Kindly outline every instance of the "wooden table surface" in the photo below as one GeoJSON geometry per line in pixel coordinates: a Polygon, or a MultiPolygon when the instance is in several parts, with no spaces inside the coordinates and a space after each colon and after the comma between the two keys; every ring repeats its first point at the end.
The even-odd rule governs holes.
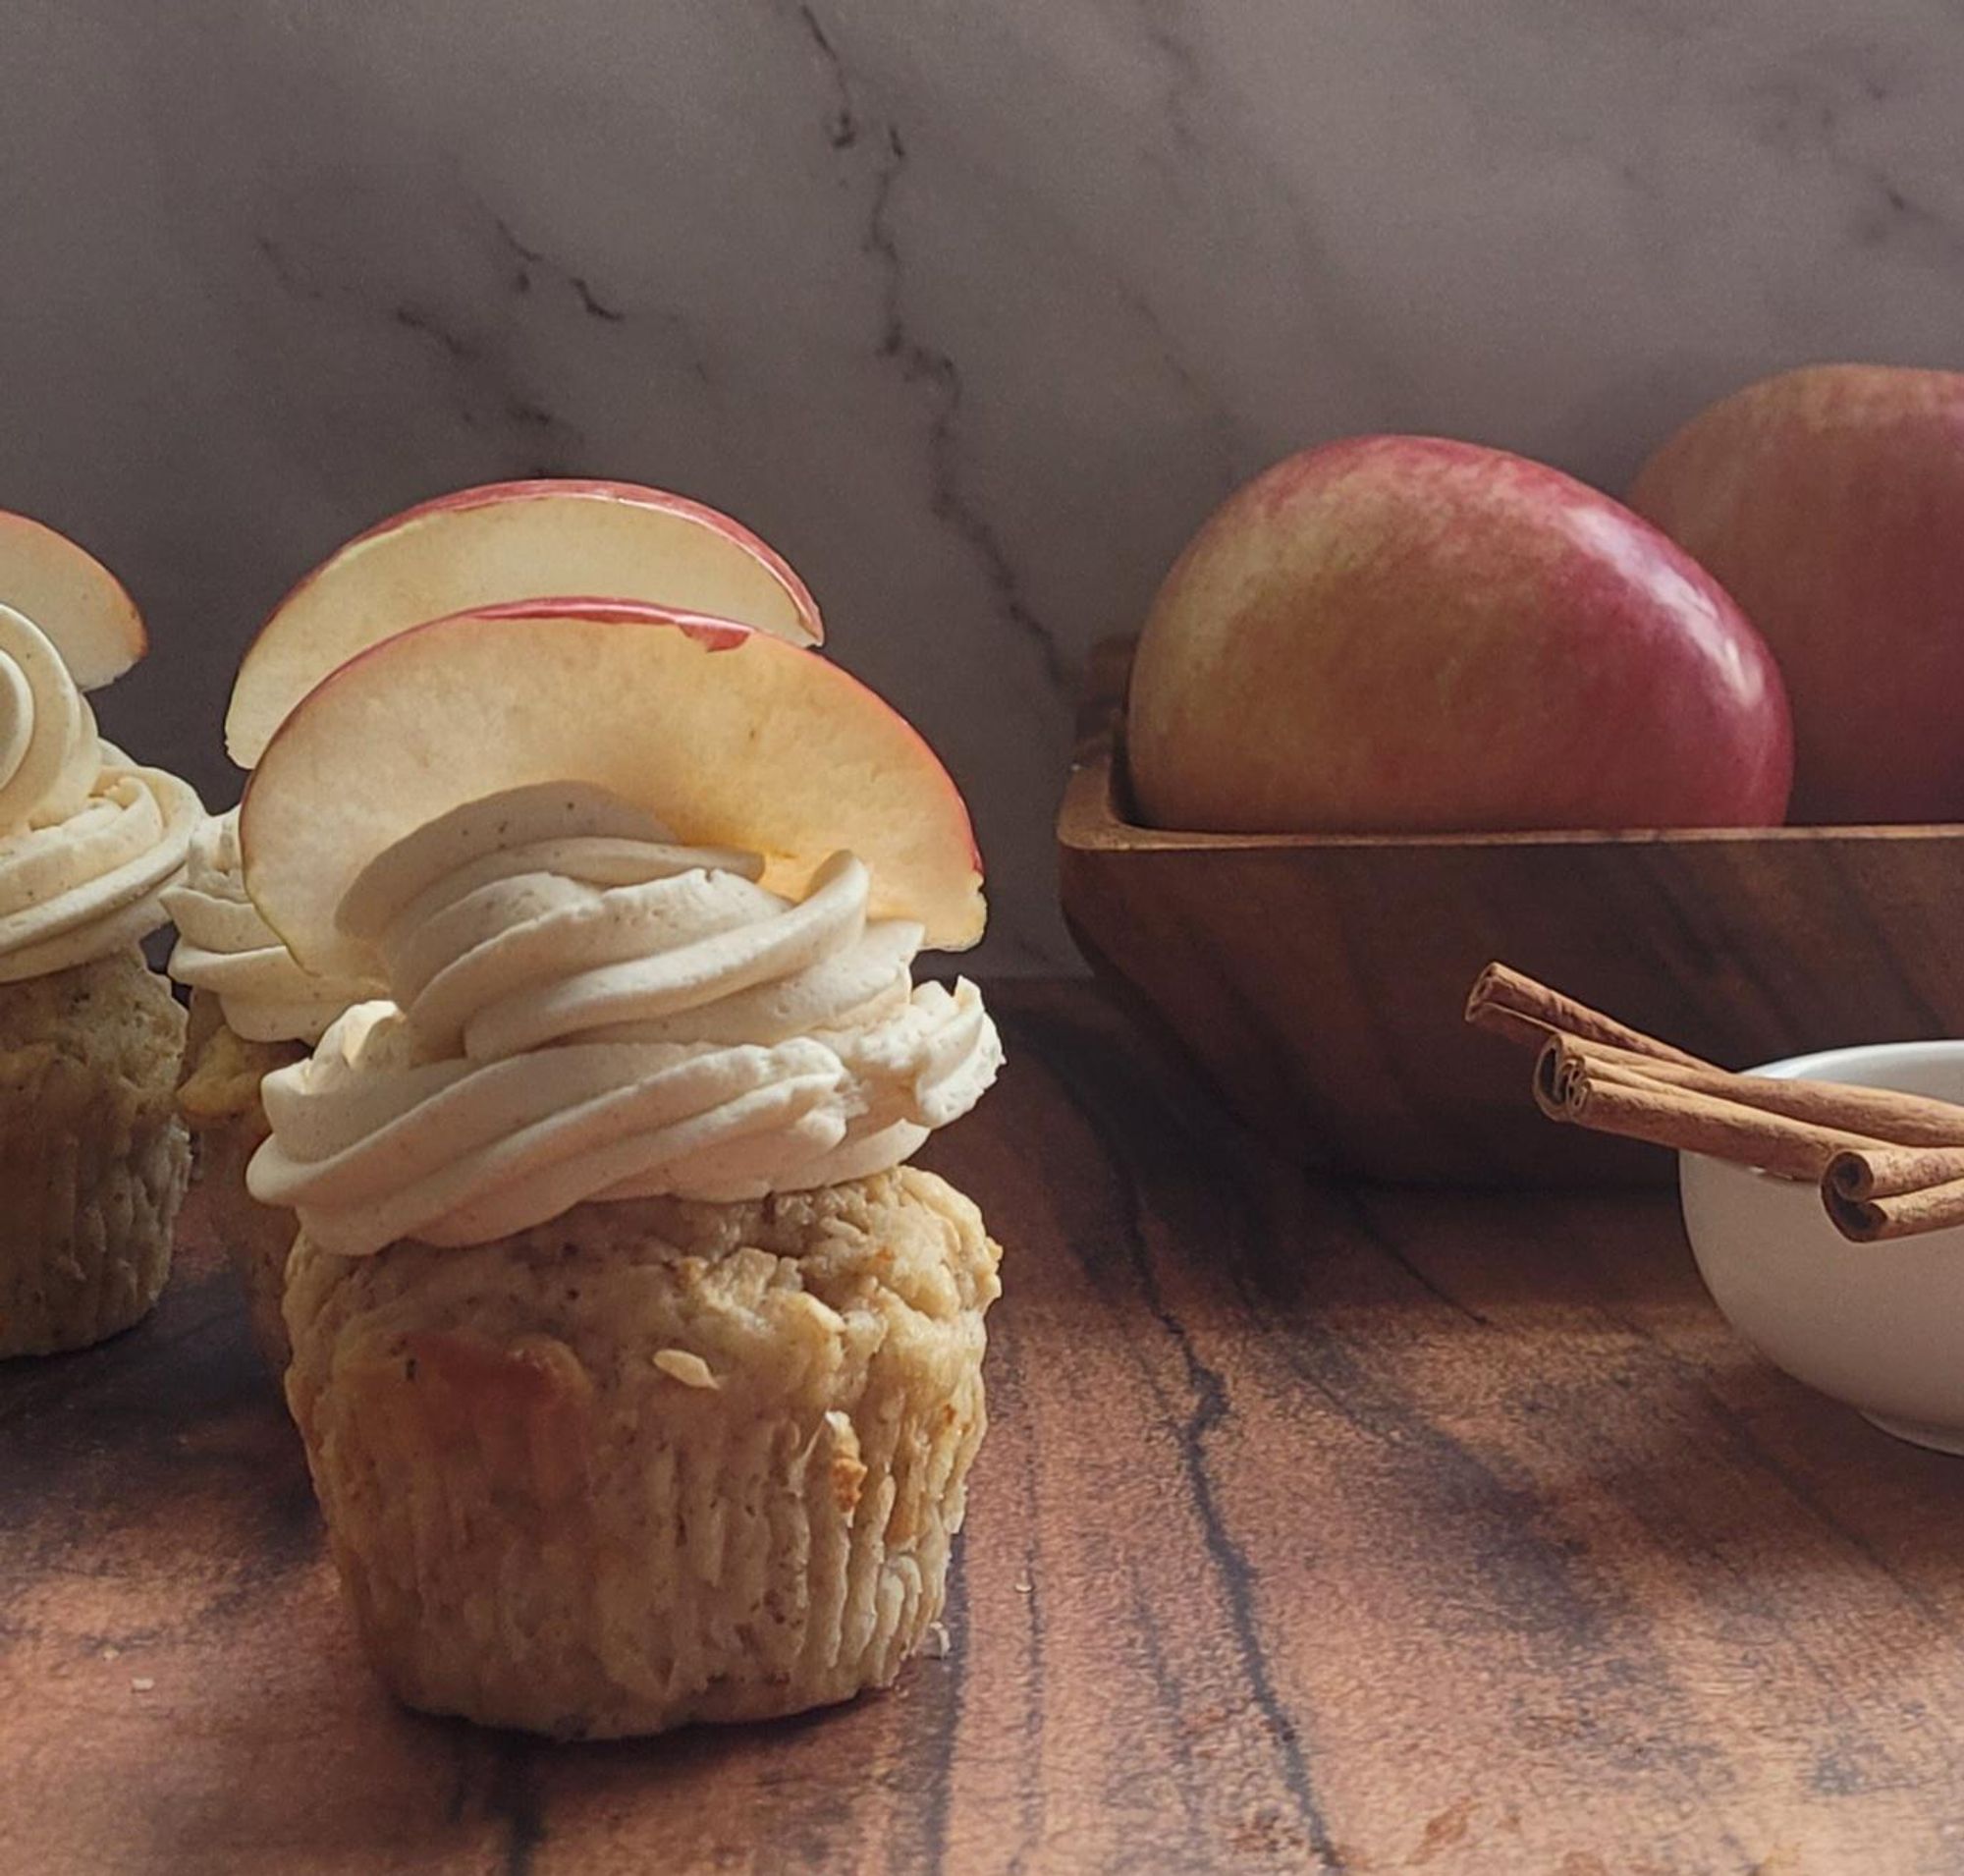
{"type": "Polygon", "coordinates": [[[1425,1871],[1904,1876],[1964,1868],[1964,1464],[1901,1447],[1770,1370],[1728,1333],[1704,1298],[1666,1200],[1477,1198],[1327,1188],[1263,1156],[1193,1088],[1153,1062],[1085,985],[1002,985],[993,994],[1013,1061],[999,1092],[934,1148],[934,1163],[978,1197],[1009,1253],[988,1366],[993,1416],[956,1563],[946,1658],[915,1663],[895,1691],[824,1717],[626,1744],[554,1747],[397,1712],[363,1671],[325,1563],[299,1449],[248,1351],[237,1297],[191,1226],[183,1271],[154,1320],[102,1351],[0,1370],[0,1868],[10,1872],[436,1871],[598,1876],[633,1871],[1425,1871]]]}

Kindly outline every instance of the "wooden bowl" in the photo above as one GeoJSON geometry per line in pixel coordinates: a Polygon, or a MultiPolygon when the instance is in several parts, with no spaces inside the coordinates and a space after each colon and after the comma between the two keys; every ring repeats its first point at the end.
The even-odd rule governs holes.
{"type": "Polygon", "coordinates": [[[1129,640],[1094,656],[1076,754],[1058,825],[1064,914],[1091,966],[1202,1069],[1245,1118],[1300,1160],[1387,1182],[1515,1186],[1667,1180],[1671,1156],[1548,1123],[1531,1103],[1527,1056],[1462,1025],[1463,1000],[1479,967],[1497,958],[1696,1053],[1736,1068],[1837,1045],[1964,1035],[1964,827],[1950,825],[1395,837],[1189,835],[1145,828],[1131,819],[1120,749],[1129,640]]]}

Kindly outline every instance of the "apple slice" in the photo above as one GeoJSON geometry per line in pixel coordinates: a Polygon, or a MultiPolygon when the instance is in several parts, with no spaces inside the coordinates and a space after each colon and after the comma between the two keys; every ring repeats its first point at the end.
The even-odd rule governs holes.
{"type": "Polygon", "coordinates": [[[743,626],[631,601],[556,598],[478,608],[415,627],[357,655],[304,696],[274,735],[246,793],[241,828],[247,893],[303,965],[325,975],[372,973],[375,958],[337,918],[352,887],[396,843],[472,800],[544,783],[589,784],[653,816],[681,843],[759,854],[765,886],[796,896],[832,853],[850,849],[872,869],[874,915],[917,919],[931,948],[963,949],[979,940],[986,916],[970,817],[954,783],[916,730],[866,687],[823,657],[743,626]]]}
{"type": "Polygon", "coordinates": [[[52,643],[77,686],[85,691],[101,688],[133,667],[148,649],[146,635],[137,608],[120,581],[85,550],[48,526],[22,515],[0,511],[0,600],[27,617],[52,643]]]}
{"type": "Polygon", "coordinates": [[[547,479],[486,485],[436,498],[385,521],[338,550],[281,601],[245,655],[225,722],[228,750],[241,767],[253,768],[279,723],[315,684],[364,648],[419,623],[477,607],[563,593],[606,594],[734,621],[800,645],[823,642],[818,607],[796,575],[773,549],[733,519],[683,497],[627,483],[547,479]]]}

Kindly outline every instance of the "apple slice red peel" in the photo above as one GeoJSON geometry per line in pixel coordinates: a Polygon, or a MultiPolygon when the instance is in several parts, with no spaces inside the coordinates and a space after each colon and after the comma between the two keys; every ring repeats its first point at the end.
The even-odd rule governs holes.
{"type": "Polygon", "coordinates": [[[427,621],[467,609],[571,592],[603,592],[682,612],[724,618],[801,645],[823,642],[823,623],[810,593],[783,558],[740,523],[687,498],[633,484],[591,480],[530,480],[482,485],[417,504],[355,537],[300,582],[271,614],[242,663],[227,717],[227,748],[241,767],[253,767],[285,715],[321,680],[367,646],[427,621]]]}
{"type": "Polygon", "coordinates": [[[248,893],[302,965],[327,974],[375,965],[365,946],[337,926],[345,894],[376,857],[417,828],[472,800],[510,789],[563,781],[599,787],[655,816],[682,843],[759,853],[767,886],[797,895],[832,852],[852,850],[872,870],[874,915],[918,919],[931,949],[965,949],[981,937],[986,915],[972,826],[956,787],[918,732],[856,678],[807,650],[732,622],[631,600],[557,598],[479,607],[418,626],[360,652],[304,696],[272,736],[246,795],[241,827],[248,893]]]}

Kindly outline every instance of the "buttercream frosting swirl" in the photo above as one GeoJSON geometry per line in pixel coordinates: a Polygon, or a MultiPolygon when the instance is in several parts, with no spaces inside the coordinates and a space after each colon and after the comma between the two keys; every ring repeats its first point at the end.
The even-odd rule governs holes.
{"type": "Polygon", "coordinates": [[[295,1208],[311,1241],[332,1252],[366,1255],[404,1238],[444,1245],[481,1242],[545,1221],[581,1202],[662,1194],[725,1201],[814,1187],[894,1168],[981,1096],[1003,1060],[997,1033],[972,983],[912,985],[919,924],[868,917],[869,869],[851,854],[834,855],[795,903],[761,886],[755,855],[678,846],[649,817],[593,789],[519,790],[432,823],[374,864],[342,903],[342,927],[373,944],[394,998],[355,1006],[330,1026],[311,1059],[267,1076],[262,1090],[273,1134],[249,1167],[249,1187],[262,1202],[295,1208]]]}
{"type": "Polygon", "coordinates": [[[238,808],[206,818],[192,834],[184,879],[164,895],[164,907],[180,934],[169,963],[170,974],[179,982],[217,995],[228,1026],[244,1039],[262,1042],[317,1042],[333,1020],[353,1004],[380,996],[383,987],[372,979],[320,977],[302,968],[246,895],[238,831],[238,808]]]}
{"type": "Polygon", "coordinates": [[[48,637],[20,612],[0,604],[0,983],[46,975],[93,961],[146,937],[167,922],[160,896],[180,871],[202,808],[193,789],[173,775],[136,764],[99,737],[91,709],[48,637]]]}

